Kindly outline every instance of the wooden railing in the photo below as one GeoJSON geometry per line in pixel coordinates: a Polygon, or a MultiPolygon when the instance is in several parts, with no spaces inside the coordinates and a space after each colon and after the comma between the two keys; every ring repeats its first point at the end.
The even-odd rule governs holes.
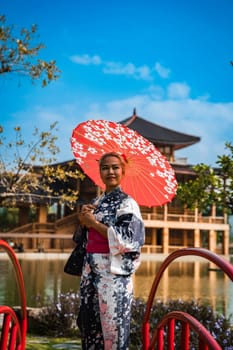
{"type": "MultiPolygon", "coordinates": [[[[217,216],[210,216],[206,217],[198,215],[185,214],[175,213],[173,210],[173,213],[169,213],[169,212],[165,215],[161,213],[147,213],[142,211],[142,217],[144,221],[161,221],[181,223],[186,223],[184,222],[190,223],[195,222],[197,223],[226,224],[226,218],[217,216]]],[[[37,222],[24,225],[11,230],[11,233],[39,233],[50,234],[59,233],[61,228],[67,225],[75,225],[77,222],[77,213],[75,213],[57,220],[54,222],[41,223],[37,222]]]]}
{"type": "MultiPolygon", "coordinates": [[[[198,215],[198,216],[193,215],[179,214],[172,214],[168,213],[166,216],[166,221],[181,222],[189,222],[208,223],[225,224],[227,220],[223,217],[217,216],[202,216],[198,215]]],[[[142,212],[143,221],[144,220],[152,220],[156,221],[157,220],[161,221],[165,220],[165,218],[164,214],[158,213],[144,213],[142,212]]]]}
{"type": "Polygon", "coordinates": [[[25,224],[25,225],[18,227],[10,231],[13,233],[29,233],[27,232],[36,233],[50,233],[52,234],[56,232],[56,224],[54,223],[48,223],[50,222],[44,223],[35,222],[33,223],[25,224]]]}

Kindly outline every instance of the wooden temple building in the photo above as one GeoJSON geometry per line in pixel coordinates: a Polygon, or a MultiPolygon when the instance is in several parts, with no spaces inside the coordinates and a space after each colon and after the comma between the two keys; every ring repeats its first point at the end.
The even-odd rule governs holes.
{"type": "MultiPolygon", "coordinates": [[[[146,241],[142,252],[151,253],[162,253],[167,254],[178,248],[191,247],[200,247],[208,249],[219,254],[229,255],[229,226],[226,215],[218,215],[214,206],[208,216],[200,214],[197,209],[193,210],[185,209],[181,206],[175,197],[172,202],[160,207],[140,207],[146,228],[146,241]]],[[[87,176],[83,181],[78,180],[79,198],[77,205],[72,211],[68,208],[57,205],[54,213],[50,214],[47,204],[43,203],[38,203],[38,213],[36,222],[28,223],[27,214],[27,210],[21,207],[20,222],[20,226],[10,232],[3,235],[5,239],[12,239],[23,244],[25,250],[42,251],[64,251],[68,250],[73,246],[71,238],[77,224],[77,213],[80,209],[80,205],[89,201],[96,196],[99,190],[87,176]]],[[[176,159],[175,154],[176,151],[190,146],[200,141],[199,137],[186,134],[169,129],[148,121],[138,116],[134,109],[133,116],[119,122],[138,132],[153,143],[168,159],[175,171],[178,183],[183,182],[195,175],[191,166],[183,159],[176,159]]],[[[77,166],[74,159],[72,165],[77,166]]]]}

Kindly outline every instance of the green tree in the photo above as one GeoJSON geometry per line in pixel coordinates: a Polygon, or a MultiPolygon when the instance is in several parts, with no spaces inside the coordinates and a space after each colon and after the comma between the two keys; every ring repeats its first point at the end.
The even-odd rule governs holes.
{"type": "Polygon", "coordinates": [[[48,204],[55,202],[64,203],[72,207],[77,200],[78,192],[75,185],[78,178],[83,178],[82,174],[74,164],[66,162],[65,166],[61,164],[55,164],[57,153],[60,151],[56,144],[57,136],[53,134],[57,131],[57,123],[53,123],[47,131],[40,132],[38,128],[35,128],[32,142],[26,143],[23,138],[20,127],[14,127],[15,137],[15,141],[7,141],[4,135],[4,129],[0,125],[0,205],[7,206],[17,205],[18,202],[26,201],[28,203],[35,203],[41,200],[47,201],[48,204]],[[72,185],[73,178],[75,180],[72,185]]]}
{"type": "Polygon", "coordinates": [[[10,25],[6,25],[6,17],[2,14],[0,17],[0,75],[17,74],[20,76],[26,76],[31,78],[33,82],[38,79],[42,81],[42,87],[46,86],[50,81],[55,80],[60,76],[60,72],[54,60],[48,61],[43,60],[37,56],[45,46],[41,43],[37,43],[38,38],[37,33],[37,25],[32,25],[30,29],[23,28],[18,31],[16,26],[10,25]]]}
{"type": "Polygon", "coordinates": [[[233,147],[231,143],[226,143],[225,147],[229,153],[218,157],[216,163],[218,167],[214,168],[204,164],[199,164],[193,167],[193,168],[196,173],[195,177],[182,184],[179,184],[177,193],[177,197],[181,202],[184,205],[189,208],[193,208],[197,206],[200,212],[206,211],[210,206],[214,204],[225,212],[232,214],[233,212],[233,147]]]}
{"type": "Polygon", "coordinates": [[[218,156],[217,165],[219,165],[219,169],[217,171],[218,175],[221,180],[221,185],[220,189],[219,198],[221,204],[223,208],[228,209],[229,209],[230,213],[233,214],[233,145],[230,143],[226,143],[226,147],[229,151],[229,154],[218,156]]]}

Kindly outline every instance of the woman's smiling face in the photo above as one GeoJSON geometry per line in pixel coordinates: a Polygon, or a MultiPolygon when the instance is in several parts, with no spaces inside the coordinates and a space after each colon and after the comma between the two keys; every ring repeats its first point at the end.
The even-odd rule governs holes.
{"type": "Polygon", "coordinates": [[[122,166],[122,164],[119,158],[115,156],[106,156],[100,165],[100,176],[102,180],[106,187],[106,192],[109,192],[113,190],[120,185],[124,172],[122,166]]]}

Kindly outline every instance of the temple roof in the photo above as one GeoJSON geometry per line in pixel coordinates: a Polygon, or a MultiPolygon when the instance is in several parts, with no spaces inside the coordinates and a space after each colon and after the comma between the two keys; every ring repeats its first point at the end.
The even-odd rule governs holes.
{"type": "Polygon", "coordinates": [[[148,121],[136,115],[136,110],[134,109],[133,115],[130,117],[119,122],[136,131],[144,137],[151,141],[156,146],[172,146],[174,150],[176,150],[187,147],[196,143],[200,141],[200,137],[195,136],[183,133],[170,129],[166,128],[154,123],[148,121]]]}

